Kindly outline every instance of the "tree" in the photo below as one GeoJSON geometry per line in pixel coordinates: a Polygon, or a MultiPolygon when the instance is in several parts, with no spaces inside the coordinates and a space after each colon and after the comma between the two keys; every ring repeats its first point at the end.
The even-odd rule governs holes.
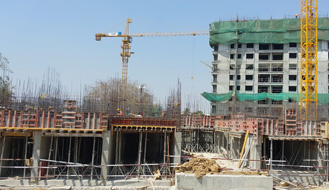
{"type": "Polygon", "coordinates": [[[192,115],[204,115],[202,111],[195,111],[197,112],[193,112],[192,115]]]}
{"type": "Polygon", "coordinates": [[[98,81],[93,85],[89,86],[85,88],[85,94],[83,100],[83,110],[90,112],[108,112],[111,114],[116,114],[119,107],[120,109],[120,104],[125,101],[125,110],[121,110],[126,114],[138,114],[142,111],[144,116],[158,116],[161,109],[160,106],[153,103],[154,97],[147,89],[141,89],[141,85],[136,82],[127,82],[126,97],[124,101],[120,99],[120,88],[121,80],[118,78],[111,78],[105,81],[98,81]]]}
{"type": "Polygon", "coordinates": [[[191,113],[189,108],[185,108],[184,113],[183,111],[183,115],[190,115],[191,113]]]}
{"type": "Polygon", "coordinates": [[[2,71],[2,76],[0,76],[0,104],[2,107],[7,106],[9,105],[13,97],[13,88],[12,90],[10,79],[8,75],[11,71],[8,66],[9,64],[9,62],[7,58],[2,56],[1,52],[0,55],[0,68],[2,71]]]}

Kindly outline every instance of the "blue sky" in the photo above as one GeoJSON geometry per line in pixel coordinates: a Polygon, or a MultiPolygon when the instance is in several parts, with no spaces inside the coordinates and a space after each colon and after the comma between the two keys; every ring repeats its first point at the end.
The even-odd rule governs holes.
{"type": "MultiPolygon", "coordinates": [[[[0,52],[9,59],[13,80],[32,78],[40,79],[49,67],[59,72],[62,81],[71,94],[79,95],[80,85],[91,84],[98,80],[104,80],[110,77],[121,77],[121,38],[105,38],[100,42],[95,41],[93,34],[124,31],[126,18],[130,18],[134,20],[130,25],[130,33],[202,31],[207,30],[210,23],[220,20],[230,20],[236,18],[237,13],[242,18],[252,19],[257,18],[263,19],[291,17],[300,11],[300,0],[232,0],[228,1],[220,0],[215,1],[209,0],[198,1],[194,0],[172,0],[160,1],[142,0],[136,1],[88,0],[0,0],[0,25],[0,52]]],[[[128,80],[137,81],[143,84],[161,100],[168,96],[169,90],[176,87],[178,77],[182,81],[183,98],[192,97],[202,99],[199,94],[205,91],[211,91],[211,76],[209,68],[200,63],[200,59],[211,64],[212,58],[212,50],[208,44],[208,36],[200,36],[194,37],[187,36],[183,37],[156,37],[134,38],[131,51],[136,53],[129,59],[128,80]]],[[[320,16],[328,16],[329,0],[318,0],[320,16]]]]}

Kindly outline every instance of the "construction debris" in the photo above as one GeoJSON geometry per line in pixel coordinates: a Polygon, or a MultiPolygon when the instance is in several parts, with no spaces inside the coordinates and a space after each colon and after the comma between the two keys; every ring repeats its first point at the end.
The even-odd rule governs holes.
{"type": "Polygon", "coordinates": [[[286,182],[282,182],[284,181],[280,182],[280,185],[283,186],[288,186],[290,185],[286,182]]]}
{"type": "Polygon", "coordinates": [[[222,169],[220,167],[216,162],[216,161],[212,159],[194,158],[193,160],[192,158],[189,162],[185,162],[185,163],[181,165],[179,163],[178,167],[179,165],[178,169],[175,169],[175,172],[178,173],[182,172],[187,173],[194,173],[197,178],[198,179],[207,174],[219,173],[222,169]]]}
{"type": "Polygon", "coordinates": [[[157,180],[161,178],[161,174],[159,169],[155,172],[154,173],[154,179],[157,180]]]}

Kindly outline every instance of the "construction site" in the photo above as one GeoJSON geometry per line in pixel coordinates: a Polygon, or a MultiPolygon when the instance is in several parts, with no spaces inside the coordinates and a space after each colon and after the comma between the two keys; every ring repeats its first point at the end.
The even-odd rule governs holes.
{"type": "Polygon", "coordinates": [[[51,73],[45,78],[41,88],[35,88],[35,84],[22,84],[15,86],[21,90],[11,95],[1,89],[0,94],[0,189],[162,189],[188,190],[193,189],[257,189],[261,190],[282,189],[325,189],[329,187],[329,17],[318,17],[317,8],[317,0],[301,0],[301,12],[292,18],[274,19],[240,19],[212,22],[209,26],[209,31],[160,33],[129,33],[130,18],[126,20],[126,27],[123,33],[95,33],[96,42],[106,38],[122,38],[122,71],[121,79],[115,80],[108,86],[104,83],[98,84],[103,88],[94,88],[84,95],[74,98],[59,95],[62,91],[51,73]],[[213,60],[211,65],[205,63],[211,70],[212,84],[212,92],[199,92],[211,105],[210,114],[183,112],[181,84],[179,80],[176,89],[171,90],[164,107],[157,105],[152,94],[145,90],[143,85],[136,87],[128,82],[128,62],[131,55],[130,46],[132,37],[187,36],[197,36],[209,34],[209,44],[212,49],[213,60]]]}

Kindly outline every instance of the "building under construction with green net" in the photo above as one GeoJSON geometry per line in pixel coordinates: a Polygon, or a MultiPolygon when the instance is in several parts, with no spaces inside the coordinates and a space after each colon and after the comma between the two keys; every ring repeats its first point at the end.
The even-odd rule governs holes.
{"type": "MultiPolygon", "coordinates": [[[[242,113],[248,116],[284,118],[285,110],[290,109],[299,110],[300,93],[300,18],[293,19],[250,20],[221,21],[212,23],[209,30],[210,35],[209,42],[213,50],[212,88],[213,92],[204,92],[202,95],[211,102],[213,115],[229,115],[242,113]]],[[[328,53],[329,45],[329,18],[318,18],[318,119],[328,118],[329,100],[329,73],[329,57],[328,53]]]]}

